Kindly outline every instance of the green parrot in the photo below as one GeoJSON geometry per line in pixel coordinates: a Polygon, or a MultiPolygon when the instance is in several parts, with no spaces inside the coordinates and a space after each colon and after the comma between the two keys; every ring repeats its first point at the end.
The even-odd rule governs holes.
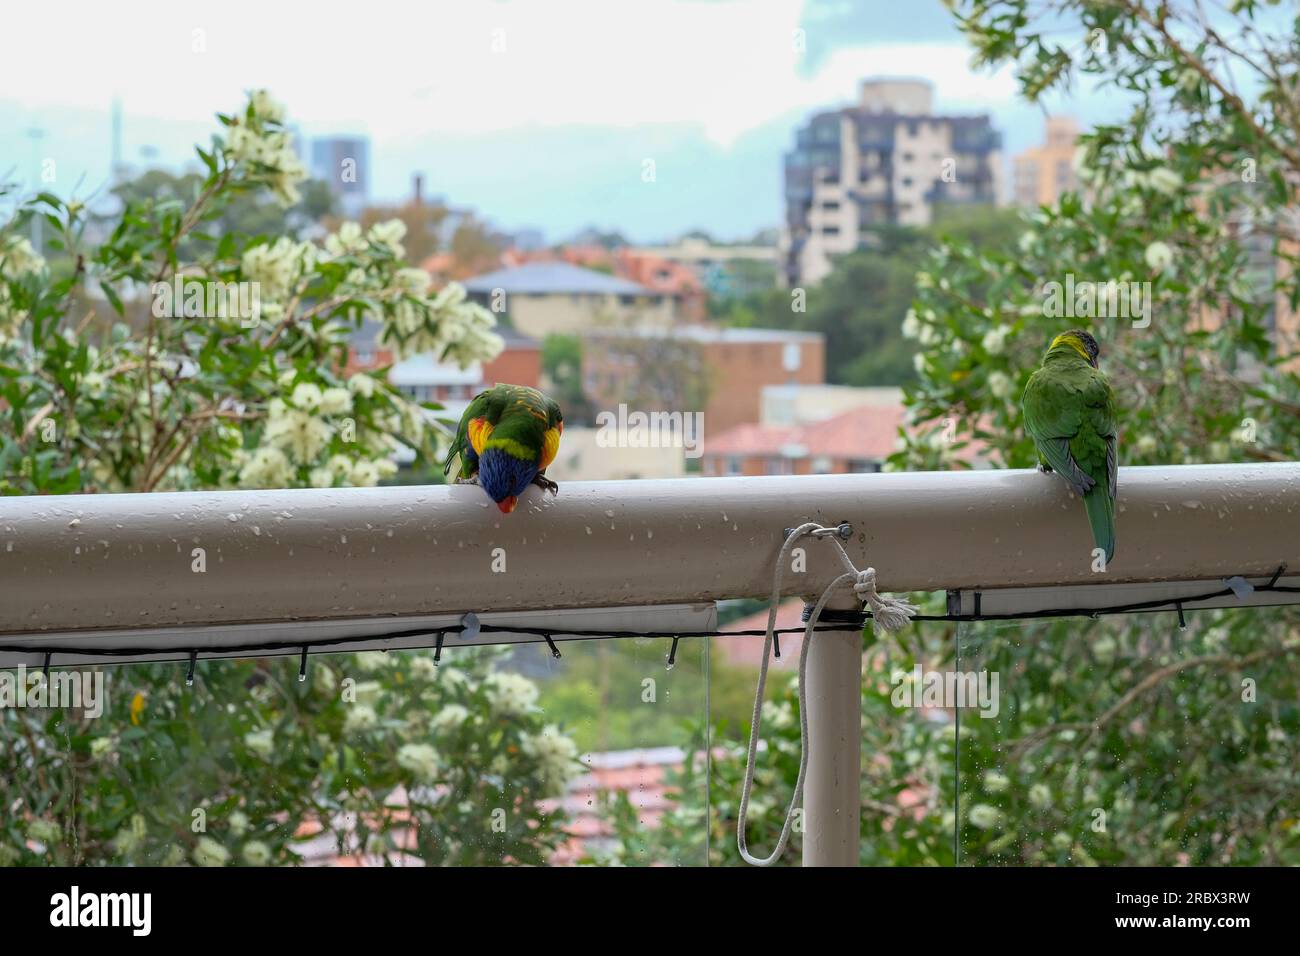
{"type": "Polygon", "coordinates": [[[518,498],[531,483],[556,494],[559,486],[545,477],[545,470],[555,458],[563,428],[563,417],[559,404],[534,388],[509,384],[498,384],[473,398],[464,412],[444,464],[444,475],[450,471],[452,461],[459,453],[461,460],[457,483],[479,484],[497,504],[502,513],[510,513],[516,508],[518,498]]]}
{"type": "Polygon", "coordinates": [[[1117,432],[1113,390],[1098,365],[1099,347],[1091,333],[1075,329],[1054,337],[1041,366],[1029,379],[1022,400],[1025,428],[1037,447],[1041,472],[1057,471],[1083,502],[1096,547],[1103,550],[1108,564],[1115,552],[1115,501],[1117,485],[1117,432]]]}

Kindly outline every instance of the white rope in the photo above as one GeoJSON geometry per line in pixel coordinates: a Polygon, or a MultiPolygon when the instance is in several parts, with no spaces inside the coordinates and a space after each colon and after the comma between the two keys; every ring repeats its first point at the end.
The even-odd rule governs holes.
{"type": "Polygon", "coordinates": [[[855,595],[871,608],[875,623],[883,630],[893,632],[906,625],[919,609],[905,600],[883,597],[876,592],[876,572],[874,568],[858,571],[837,539],[826,534],[828,530],[812,521],[799,526],[785,540],[776,562],[763,652],[756,692],[737,822],[737,844],[741,857],[750,865],[769,866],[780,857],[788,841],[795,810],[802,798],[809,748],[806,669],[814,628],[826,603],[837,588],[851,581],[855,595]],[[781,580],[790,551],[798,538],[819,531],[833,543],[846,570],[827,585],[808,618],[799,660],[798,683],[801,753],[796,784],[775,849],[769,857],[758,858],[749,853],[746,834],[746,823],[761,725],[761,713],[780,597],[781,580]]]}

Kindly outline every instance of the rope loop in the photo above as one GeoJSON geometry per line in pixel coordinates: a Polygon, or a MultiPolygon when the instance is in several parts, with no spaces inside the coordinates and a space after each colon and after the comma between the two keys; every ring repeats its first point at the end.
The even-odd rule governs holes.
{"type": "Polygon", "coordinates": [[[906,625],[919,608],[903,600],[880,596],[876,590],[876,572],[873,567],[860,571],[855,567],[838,539],[815,522],[807,522],[792,530],[782,545],[775,565],[764,647],[756,690],[737,824],[737,844],[741,857],[751,865],[768,867],[779,858],[787,845],[796,809],[802,798],[807,768],[809,734],[806,689],[807,662],[814,627],[831,595],[843,585],[851,585],[856,596],[871,608],[876,624],[886,631],[894,631],[906,625]],[[771,855],[763,858],[755,857],[749,852],[746,834],[747,812],[752,791],[756,756],[761,726],[761,713],[780,597],[781,580],[791,550],[798,539],[810,534],[833,543],[845,570],[826,586],[807,620],[799,659],[798,686],[801,756],[796,784],[777,843],[771,855]]]}

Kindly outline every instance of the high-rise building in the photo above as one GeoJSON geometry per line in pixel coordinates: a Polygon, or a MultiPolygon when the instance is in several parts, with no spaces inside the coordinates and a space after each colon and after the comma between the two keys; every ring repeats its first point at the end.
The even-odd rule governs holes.
{"type": "Polygon", "coordinates": [[[796,134],[796,147],[784,157],[786,214],[781,240],[783,278],[793,286],[818,281],[831,271],[831,257],[858,249],[865,229],[881,223],[924,226],[933,220],[937,206],[954,203],[997,203],[999,198],[1001,138],[988,115],[962,116],[935,114],[931,84],[921,80],[875,79],[863,81],[859,104],[816,114],[796,134]]]}
{"type": "Polygon", "coordinates": [[[368,138],[360,136],[333,136],[313,139],[311,146],[310,169],[312,177],[325,183],[338,201],[342,215],[355,219],[367,204],[370,184],[370,150],[368,138]]]}
{"type": "Polygon", "coordinates": [[[1066,116],[1047,118],[1044,145],[1029,148],[1013,158],[1013,194],[1016,205],[1032,208],[1041,205],[1054,205],[1062,193],[1079,188],[1073,162],[1079,128],[1074,119],[1066,116]]]}

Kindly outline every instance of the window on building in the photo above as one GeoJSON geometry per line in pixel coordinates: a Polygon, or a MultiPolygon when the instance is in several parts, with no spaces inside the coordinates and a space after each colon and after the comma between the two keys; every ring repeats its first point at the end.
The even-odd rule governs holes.
{"type": "Polygon", "coordinates": [[[784,371],[791,372],[797,371],[801,366],[801,346],[797,343],[792,342],[784,344],[782,358],[784,371]]]}
{"type": "Polygon", "coordinates": [[[729,476],[737,476],[742,474],[742,463],[740,458],[736,456],[728,456],[725,460],[725,474],[729,476]]]}

